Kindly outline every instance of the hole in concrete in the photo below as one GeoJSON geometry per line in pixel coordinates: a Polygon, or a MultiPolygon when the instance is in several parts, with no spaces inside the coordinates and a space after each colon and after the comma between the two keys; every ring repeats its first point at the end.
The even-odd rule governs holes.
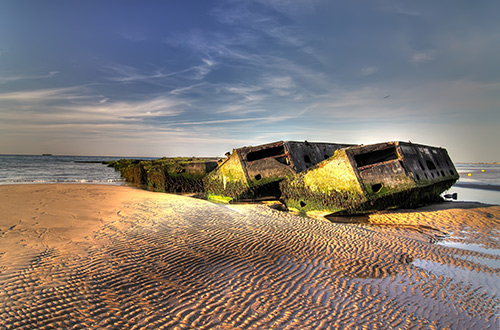
{"type": "Polygon", "coordinates": [[[277,161],[282,164],[289,165],[290,162],[289,161],[288,157],[284,157],[286,156],[283,157],[275,158],[276,160],[277,161]]]}
{"type": "Polygon", "coordinates": [[[376,183],[378,184],[373,184],[371,187],[373,192],[376,193],[378,193],[382,188],[382,184],[380,183],[376,183]]]}
{"type": "Polygon", "coordinates": [[[281,155],[285,153],[284,147],[282,144],[281,146],[273,147],[256,151],[252,152],[249,152],[246,157],[248,162],[249,161],[253,161],[271,157],[273,157],[281,155]]]}
{"type": "Polygon", "coordinates": [[[425,171],[425,169],[423,165],[419,160],[418,162],[420,167],[422,171],[425,171]]]}
{"type": "Polygon", "coordinates": [[[388,161],[398,159],[398,156],[395,147],[391,147],[386,149],[373,151],[363,154],[355,155],[354,158],[356,162],[358,167],[360,167],[388,161]]]}
{"type": "Polygon", "coordinates": [[[450,168],[450,174],[453,175],[454,175],[453,169],[452,171],[450,168]]]}
{"type": "Polygon", "coordinates": [[[325,160],[329,158],[330,156],[325,154],[324,157],[325,160]]]}
{"type": "Polygon", "coordinates": [[[437,168],[436,167],[434,163],[435,162],[433,162],[430,160],[426,160],[426,163],[429,170],[433,170],[437,168]]]}
{"type": "Polygon", "coordinates": [[[444,171],[441,171],[441,174],[444,178],[445,176],[445,175],[444,171]]]}
{"type": "Polygon", "coordinates": [[[255,179],[257,180],[261,180],[262,176],[260,174],[256,174],[258,175],[255,175],[255,179]]]}
{"type": "Polygon", "coordinates": [[[416,176],[417,181],[421,180],[420,179],[420,177],[417,173],[416,176]]]}
{"type": "Polygon", "coordinates": [[[301,207],[305,207],[307,204],[305,202],[301,201],[300,200],[300,205],[301,207]]]}
{"type": "Polygon", "coordinates": [[[304,161],[307,165],[307,163],[310,164],[312,163],[310,157],[308,155],[304,155],[304,161]]]}

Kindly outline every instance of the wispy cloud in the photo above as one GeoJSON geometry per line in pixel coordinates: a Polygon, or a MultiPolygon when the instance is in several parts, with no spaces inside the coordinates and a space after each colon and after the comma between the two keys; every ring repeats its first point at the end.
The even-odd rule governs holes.
{"type": "Polygon", "coordinates": [[[245,115],[252,113],[267,112],[265,111],[267,110],[258,108],[257,106],[254,108],[245,104],[232,104],[224,106],[222,108],[215,111],[216,114],[231,114],[240,116],[245,115]]]}
{"type": "Polygon", "coordinates": [[[4,84],[16,81],[25,80],[42,79],[55,77],[54,76],[60,72],[56,71],[52,71],[46,74],[32,75],[21,74],[19,75],[14,75],[2,77],[0,77],[0,84],[4,84]]]}
{"type": "Polygon", "coordinates": [[[410,18],[413,18],[422,16],[422,12],[418,7],[418,3],[414,2],[401,2],[398,1],[394,2],[388,2],[382,5],[381,9],[391,13],[395,13],[399,15],[406,16],[410,18]]]}
{"type": "Polygon", "coordinates": [[[240,123],[243,122],[264,122],[268,123],[288,120],[297,117],[296,115],[285,115],[283,116],[277,116],[259,117],[255,117],[235,119],[227,119],[213,120],[201,121],[179,122],[171,123],[170,125],[178,126],[185,125],[191,126],[192,125],[204,125],[208,126],[216,124],[240,123]]]}
{"type": "Polygon", "coordinates": [[[184,101],[174,97],[158,96],[152,96],[134,100],[117,100],[111,101],[103,95],[96,95],[89,86],[75,86],[75,87],[47,89],[13,92],[0,94],[0,104],[3,108],[0,112],[0,119],[21,122],[28,119],[32,124],[63,123],[91,123],[95,124],[127,122],[145,120],[149,118],[160,118],[176,116],[182,113],[189,104],[184,101]]]}
{"type": "Polygon", "coordinates": [[[20,101],[27,102],[42,102],[50,100],[73,100],[85,98],[90,97],[81,93],[87,88],[84,86],[79,86],[77,87],[55,88],[49,89],[31,90],[12,92],[4,93],[0,93],[0,100],[20,101]]]}
{"type": "Polygon", "coordinates": [[[500,92],[500,84],[496,82],[487,83],[467,80],[448,80],[432,82],[421,85],[416,84],[390,85],[384,84],[380,86],[348,89],[341,87],[332,90],[331,94],[318,95],[313,102],[305,108],[305,118],[315,118],[317,125],[328,123],[345,123],[356,124],[354,129],[358,130],[363,123],[391,123],[396,126],[406,127],[419,123],[479,123],[499,120],[498,107],[495,103],[494,95],[500,92]]]}
{"type": "Polygon", "coordinates": [[[108,75],[107,79],[114,82],[123,83],[136,83],[145,82],[153,85],[164,86],[170,82],[172,86],[172,79],[179,78],[197,80],[201,80],[213,70],[217,65],[217,61],[207,54],[198,60],[190,65],[183,69],[171,71],[164,68],[158,68],[151,70],[142,69],[126,65],[115,64],[105,66],[102,70],[108,75]]]}
{"type": "Polygon", "coordinates": [[[268,87],[280,89],[290,89],[296,87],[296,85],[293,80],[292,77],[288,76],[271,76],[273,77],[268,77],[264,78],[265,83],[268,87]]]}
{"type": "Polygon", "coordinates": [[[83,114],[91,114],[98,117],[92,119],[111,119],[117,121],[121,119],[128,119],[133,118],[138,119],[143,118],[160,117],[177,116],[183,112],[182,108],[186,106],[185,102],[164,97],[156,97],[158,98],[135,101],[124,101],[108,102],[90,105],[74,106],[62,106],[61,110],[67,109],[74,113],[83,114]]]}
{"type": "Polygon", "coordinates": [[[377,67],[370,66],[363,68],[361,71],[364,76],[369,76],[375,74],[378,70],[378,68],[377,67]]]}
{"type": "Polygon", "coordinates": [[[317,0],[253,0],[256,2],[271,7],[277,11],[284,14],[293,16],[298,15],[302,15],[305,13],[314,13],[316,5],[321,1],[317,0]]]}
{"type": "Polygon", "coordinates": [[[205,57],[201,59],[202,63],[198,65],[191,68],[191,71],[194,73],[193,78],[197,80],[202,80],[205,76],[209,74],[217,64],[215,60],[210,57],[205,57]]]}
{"type": "Polygon", "coordinates": [[[246,99],[249,100],[255,100],[255,99],[254,95],[258,92],[262,91],[262,88],[258,86],[254,85],[223,85],[218,88],[219,91],[223,91],[242,96],[246,99]]]}
{"type": "Polygon", "coordinates": [[[235,33],[238,38],[230,39],[231,44],[242,44],[258,46],[262,41],[262,36],[270,37],[276,42],[283,45],[295,47],[307,53],[313,54],[314,50],[301,37],[300,28],[294,24],[292,19],[289,17],[285,19],[284,17],[297,15],[301,16],[308,12],[313,12],[317,1],[291,1],[285,0],[263,1],[253,0],[255,1],[236,2],[229,6],[215,8],[212,13],[216,19],[225,24],[240,28],[235,33]],[[255,4],[259,4],[262,8],[259,10],[255,8],[255,4]]]}
{"type": "Polygon", "coordinates": [[[237,123],[255,121],[261,121],[267,119],[267,117],[261,117],[259,118],[250,118],[230,119],[210,120],[204,121],[200,121],[180,122],[172,123],[171,125],[179,126],[184,125],[189,125],[187,126],[196,125],[207,125],[220,124],[237,123]]]}
{"type": "Polygon", "coordinates": [[[187,93],[196,89],[207,85],[207,83],[203,82],[201,83],[193,84],[188,86],[176,88],[170,91],[169,94],[174,95],[181,95],[187,93]]]}
{"type": "Polygon", "coordinates": [[[433,60],[435,52],[434,50],[425,50],[427,51],[422,51],[413,53],[411,57],[411,62],[416,63],[421,63],[431,61],[433,60]]]}
{"type": "Polygon", "coordinates": [[[232,25],[235,24],[239,25],[244,24],[250,24],[255,23],[266,24],[273,20],[273,18],[271,15],[267,16],[262,15],[252,10],[250,7],[253,1],[249,1],[233,2],[227,1],[222,3],[222,6],[219,6],[212,9],[211,13],[216,19],[218,21],[224,24],[228,24],[232,25]]]}
{"type": "Polygon", "coordinates": [[[103,68],[109,75],[108,79],[112,81],[121,82],[130,82],[150,80],[155,80],[164,78],[168,75],[158,70],[152,73],[147,73],[137,68],[130,66],[125,65],[113,64],[114,65],[109,65],[103,68]]]}

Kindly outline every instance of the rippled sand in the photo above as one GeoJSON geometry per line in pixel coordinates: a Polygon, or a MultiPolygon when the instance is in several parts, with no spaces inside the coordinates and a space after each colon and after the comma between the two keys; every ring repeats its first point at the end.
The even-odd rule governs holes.
{"type": "Polygon", "coordinates": [[[99,329],[463,329],[498,329],[500,325],[500,207],[468,203],[448,203],[417,210],[377,213],[354,223],[341,223],[301,217],[260,205],[223,205],[180,196],[146,192],[127,187],[87,185],[21,185],[0,187],[0,329],[41,329],[64,328],[99,329]]]}

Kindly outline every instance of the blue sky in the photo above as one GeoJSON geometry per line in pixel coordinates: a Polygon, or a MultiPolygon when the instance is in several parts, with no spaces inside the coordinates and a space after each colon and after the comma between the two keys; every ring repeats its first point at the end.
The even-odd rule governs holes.
{"type": "Polygon", "coordinates": [[[313,0],[136,1],[50,0],[44,1],[0,0],[0,153],[142,156],[220,156],[233,148],[282,140],[301,140],[361,144],[400,140],[446,147],[454,161],[500,161],[500,36],[500,1],[355,1],[313,0]]]}

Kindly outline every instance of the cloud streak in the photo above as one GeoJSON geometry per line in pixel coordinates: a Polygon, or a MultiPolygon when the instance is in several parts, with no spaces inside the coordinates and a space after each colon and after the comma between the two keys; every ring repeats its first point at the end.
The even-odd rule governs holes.
{"type": "Polygon", "coordinates": [[[434,56],[435,51],[433,50],[426,50],[428,51],[416,52],[414,53],[411,58],[411,62],[417,63],[421,63],[425,62],[432,61],[434,56]]]}
{"type": "Polygon", "coordinates": [[[103,123],[129,122],[133,120],[145,120],[149,118],[161,118],[177,116],[181,114],[188,105],[186,102],[172,97],[168,98],[164,96],[154,97],[142,100],[126,101],[110,101],[100,95],[93,95],[91,89],[87,86],[78,86],[74,87],[36,90],[0,94],[0,103],[4,109],[0,114],[3,120],[23,122],[26,118],[26,113],[30,114],[29,120],[34,124],[63,123],[92,123],[96,125],[103,123]]]}
{"type": "Polygon", "coordinates": [[[52,71],[47,74],[35,75],[22,74],[18,75],[13,75],[4,77],[0,77],[0,84],[5,84],[17,81],[28,80],[44,79],[51,78],[58,74],[60,72],[56,71],[52,71]]]}
{"type": "Polygon", "coordinates": [[[35,90],[18,91],[16,92],[0,93],[0,100],[14,101],[21,102],[42,102],[50,100],[71,100],[87,98],[89,97],[81,94],[85,87],[64,87],[62,88],[58,88],[35,90]]]}

